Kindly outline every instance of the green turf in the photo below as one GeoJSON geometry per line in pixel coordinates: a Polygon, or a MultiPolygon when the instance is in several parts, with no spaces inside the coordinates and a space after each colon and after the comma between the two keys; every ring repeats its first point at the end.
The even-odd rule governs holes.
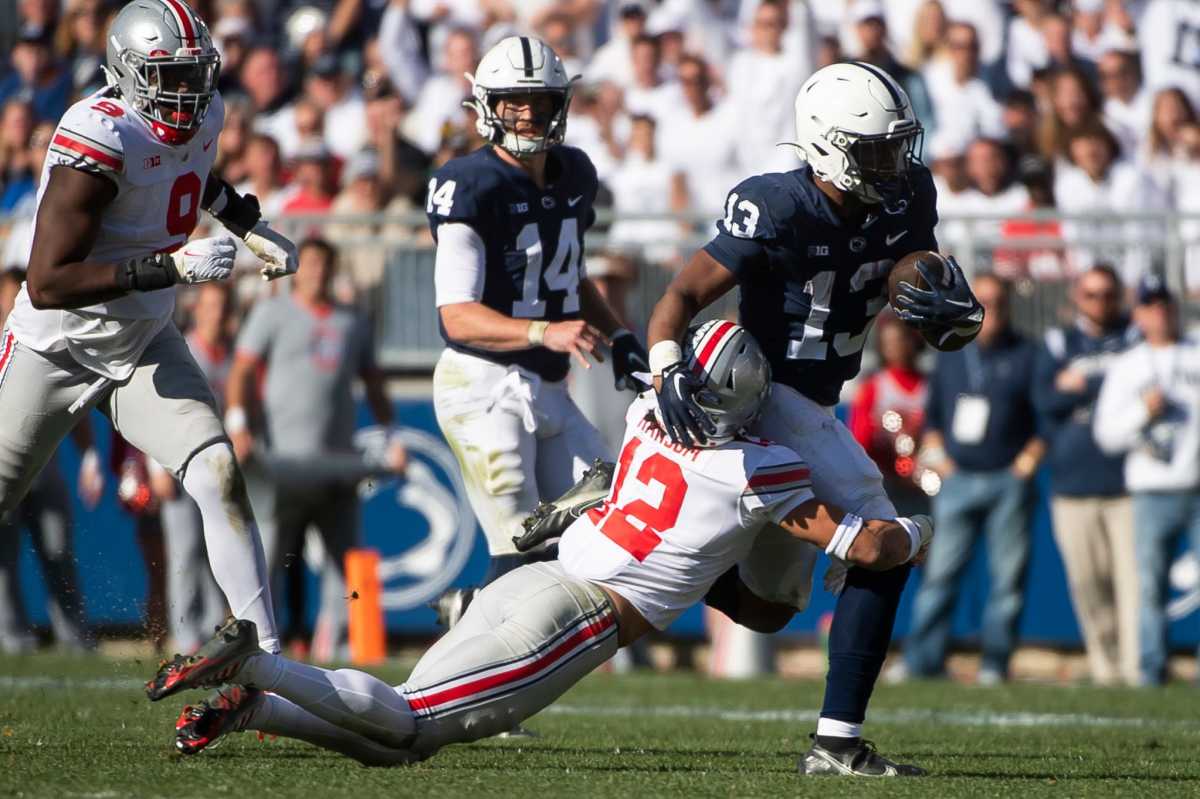
{"type": "MultiPolygon", "coordinates": [[[[734,683],[711,682],[692,675],[592,676],[561,700],[562,712],[547,712],[530,723],[542,736],[531,741],[490,741],[451,748],[417,767],[373,770],[293,741],[258,742],[252,734],[233,735],[217,750],[184,760],[171,749],[172,723],[183,700],[149,704],[130,681],[148,676],[152,663],[39,657],[0,660],[0,796],[185,797],[452,797],[777,797],[803,795],[826,797],[986,796],[991,797],[1200,796],[1200,694],[1186,684],[1150,691],[1031,685],[984,689],[938,682],[879,688],[873,706],[879,717],[867,727],[883,752],[926,766],[933,776],[913,781],[800,778],[793,768],[813,726],[810,715],[819,705],[821,684],[775,680],[734,683]],[[783,719],[766,719],[765,711],[787,711],[783,719]]],[[[379,675],[399,683],[404,668],[381,668],[379,675]]]]}

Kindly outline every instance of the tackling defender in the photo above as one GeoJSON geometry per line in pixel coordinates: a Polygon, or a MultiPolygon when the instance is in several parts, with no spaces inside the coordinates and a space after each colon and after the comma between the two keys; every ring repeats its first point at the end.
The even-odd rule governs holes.
{"type": "MultiPolygon", "coordinates": [[[[887,304],[886,281],[892,265],[910,251],[935,250],[936,196],[930,172],[916,158],[923,130],[902,87],[882,70],[864,63],[841,63],[818,70],[802,87],[795,100],[796,146],[807,165],[793,171],[749,177],[729,193],[717,236],[690,260],[655,307],[649,326],[651,368],[667,433],[679,444],[702,443],[711,432],[696,399],[698,388],[677,342],[695,315],[734,287],[740,287],[740,317],[769,358],[776,386],[753,432],[791,448],[812,467],[814,495],[866,518],[890,518],[896,515],[876,466],[832,412],[844,382],[858,374],[866,335],[877,313],[887,304]]],[[[888,766],[860,737],[867,704],[886,654],[898,603],[910,569],[881,573],[845,568],[835,559],[825,585],[841,591],[830,634],[828,685],[813,747],[800,764],[801,773],[886,774],[888,766]]],[[[983,313],[958,265],[950,258],[949,279],[925,290],[903,283],[897,314],[907,322],[922,326],[936,341],[961,343],[977,334],[983,313]]],[[[816,549],[797,541],[788,556],[752,559],[743,572],[765,589],[761,596],[802,609],[807,605],[816,549]]]]}
{"type": "MultiPolygon", "coordinates": [[[[24,284],[0,340],[0,418],[10,421],[0,425],[0,515],[15,507],[68,431],[94,406],[104,412],[124,438],[175,474],[200,508],[212,570],[233,611],[256,622],[261,645],[271,652],[279,649],[262,547],[241,476],[206,380],[172,321],[176,284],[228,279],[236,246],[230,235],[188,241],[204,207],[264,260],[264,277],[273,278],[296,271],[295,247],[260,220],[257,203],[210,173],[225,114],[216,87],[220,61],[205,25],[182,0],[135,0],[120,11],[110,25],[105,67],[108,87],[74,104],[58,123],[43,170],[32,249],[24,284]]],[[[205,673],[209,665],[202,658],[177,661],[172,674],[205,673]]]]}
{"type": "Polygon", "coordinates": [[[589,368],[588,356],[602,361],[601,347],[610,344],[617,387],[641,389],[632,378],[633,371],[649,371],[645,350],[633,334],[625,330],[585,273],[584,233],[592,224],[598,183],[594,167],[583,151],[562,144],[574,79],[569,79],[562,61],[548,45],[533,37],[513,36],[500,41],[481,60],[472,81],[477,130],[488,143],[475,152],[448,162],[429,181],[426,212],[436,243],[435,280],[440,329],[447,346],[434,371],[433,396],[438,424],[459,461],[472,507],[486,535],[492,562],[486,583],[525,561],[510,542],[540,499],[561,495],[597,456],[610,461],[605,443],[568,396],[565,381],[571,356],[589,368]]]}
{"type": "MultiPolygon", "coordinates": [[[[807,467],[791,449],[744,434],[771,394],[770,369],[762,352],[745,330],[727,322],[712,322],[697,329],[689,339],[689,362],[703,387],[697,401],[712,432],[705,446],[690,448],[672,443],[664,432],[653,397],[645,393],[631,404],[617,473],[606,501],[581,516],[562,534],[557,561],[526,564],[486,586],[457,625],[425,653],[404,685],[394,688],[361,671],[327,671],[262,652],[253,645],[251,623],[233,620],[204,648],[236,685],[197,707],[185,708],[177,723],[177,749],[195,754],[227,732],[250,729],[309,741],[373,765],[394,765],[425,759],[446,745],[480,739],[506,730],[550,704],[585,675],[652,628],[665,629],[685,608],[706,597],[760,620],[759,629],[776,631],[792,616],[793,608],[763,601],[737,579],[738,563],[761,536],[794,536],[869,569],[891,569],[919,555],[933,534],[927,518],[868,521],[813,499],[807,467]]],[[[206,682],[198,678],[164,687],[157,678],[146,685],[151,700],[206,682]]],[[[910,773],[911,767],[887,764],[898,773],[910,773]]]]}

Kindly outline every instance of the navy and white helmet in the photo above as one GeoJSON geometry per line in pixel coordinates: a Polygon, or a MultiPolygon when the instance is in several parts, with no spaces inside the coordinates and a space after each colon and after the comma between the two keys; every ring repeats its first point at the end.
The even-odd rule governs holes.
{"type": "Polygon", "coordinates": [[[815,72],[801,87],[795,101],[796,147],[817,176],[869,203],[889,202],[907,187],[907,174],[918,161],[923,131],[906,93],[897,81],[880,68],[860,62],[831,64],[815,72]]]}
{"type": "Polygon", "coordinates": [[[206,25],[183,0],[133,0],[116,15],[108,31],[105,70],[107,80],[148,124],[158,138],[168,144],[183,144],[200,128],[216,90],[220,61],[206,25]]]}
{"type": "Polygon", "coordinates": [[[549,45],[534,37],[511,36],[501,40],[483,56],[474,75],[465,74],[472,85],[473,99],[465,103],[477,113],[476,129],[484,139],[501,147],[515,156],[523,157],[544,151],[562,142],[565,136],[567,115],[573,84],[580,77],[569,78],[563,62],[549,45]],[[506,96],[547,92],[554,100],[549,118],[541,120],[543,133],[539,136],[520,136],[501,119],[496,110],[497,102],[506,96]]]}
{"type": "Polygon", "coordinates": [[[768,360],[753,336],[741,326],[729,321],[717,320],[689,328],[683,358],[702,386],[693,397],[713,427],[708,437],[708,446],[723,444],[739,434],[759,416],[771,391],[771,372],[768,360]]]}

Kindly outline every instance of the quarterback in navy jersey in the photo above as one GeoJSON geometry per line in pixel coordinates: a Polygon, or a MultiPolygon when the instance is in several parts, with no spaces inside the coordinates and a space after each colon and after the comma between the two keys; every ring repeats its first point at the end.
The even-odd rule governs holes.
{"type": "MultiPolygon", "coordinates": [[[[740,321],[757,338],[772,366],[773,391],[752,433],[792,448],[809,464],[815,495],[865,518],[896,518],[877,467],[832,411],[844,382],[859,372],[863,346],[873,320],[888,302],[887,279],[893,265],[913,250],[935,250],[936,196],[930,174],[915,157],[923,131],[902,88],[886,71],[854,61],[825,67],[808,78],[795,99],[796,147],[805,164],[792,172],[753,176],[729,192],[716,237],[690,260],[658,303],[649,322],[650,362],[664,425],[677,443],[704,442],[707,432],[695,398],[698,388],[678,343],[694,315],[736,286],[741,290],[740,321]]],[[[861,729],[871,692],[888,649],[896,608],[910,569],[871,574],[832,559],[824,583],[839,596],[830,635],[830,663],[825,700],[811,750],[799,762],[803,774],[914,775],[923,771],[884,759],[862,740],[861,729]]],[[[969,340],[977,333],[983,313],[958,265],[950,258],[946,277],[925,289],[902,283],[897,315],[942,339],[969,340]]],[[[808,603],[816,549],[793,541],[788,552],[758,553],[762,539],[738,569],[743,582],[775,587],[763,599],[803,609],[808,603]]]]}
{"type": "MultiPolygon", "coordinates": [[[[475,152],[448,162],[429,181],[426,211],[436,243],[435,280],[440,329],[447,346],[434,371],[433,398],[439,425],[459,461],[472,507],[485,533],[493,560],[488,581],[526,560],[511,543],[540,499],[558,497],[597,458],[612,460],[606,444],[568,396],[565,381],[571,357],[587,368],[609,355],[618,388],[640,388],[632,373],[649,371],[645,349],[621,323],[585,274],[584,235],[593,222],[598,183],[595,169],[583,151],[562,144],[573,82],[554,50],[536,38],[515,36],[500,41],[483,57],[472,80],[477,129],[488,143],[475,152]]],[[[444,621],[454,623],[472,594],[451,591],[438,602],[444,621]]]]}

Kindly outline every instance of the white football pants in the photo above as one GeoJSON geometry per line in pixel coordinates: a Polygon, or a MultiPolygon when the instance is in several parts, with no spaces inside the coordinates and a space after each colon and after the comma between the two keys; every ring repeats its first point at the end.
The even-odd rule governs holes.
{"type": "Polygon", "coordinates": [[[433,378],[433,398],[438,423],[459,462],[473,510],[485,534],[491,556],[517,554],[511,538],[522,533],[521,523],[542,499],[554,499],[571,487],[595,458],[614,459],[600,435],[570,399],[564,382],[548,382],[520,368],[502,366],[478,357],[446,349],[438,361],[433,378]]]}
{"type": "Polygon", "coordinates": [[[617,652],[617,617],[605,593],[589,582],[568,575],[557,561],[527,564],[502,576],[481,590],[459,623],[428,649],[404,684],[394,688],[366,673],[348,669],[331,671],[266,654],[251,657],[232,680],[271,691],[248,719],[245,728],[302,740],[337,751],[370,765],[396,765],[428,757],[446,745],[479,740],[508,730],[546,707],[617,652]]]}
{"type": "MultiPolygon", "coordinates": [[[[818,404],[788,386],[774,382],[768,404],[751,432],[792,449],[810,466],[813,492],[817,499],[867,519],[894,519],[897,511],[885,492],[880,471],[845,425],[833,415],[833,409],[818,404]]],[[[818,554],[818,548],[787,534],[780,528],[767,527],[758,537],[752,550],[739,565],[739,575],[755,594],[765,599],[790,605],[802,611],[807,606],[811,592],[813,570],[818,554]]]]}

